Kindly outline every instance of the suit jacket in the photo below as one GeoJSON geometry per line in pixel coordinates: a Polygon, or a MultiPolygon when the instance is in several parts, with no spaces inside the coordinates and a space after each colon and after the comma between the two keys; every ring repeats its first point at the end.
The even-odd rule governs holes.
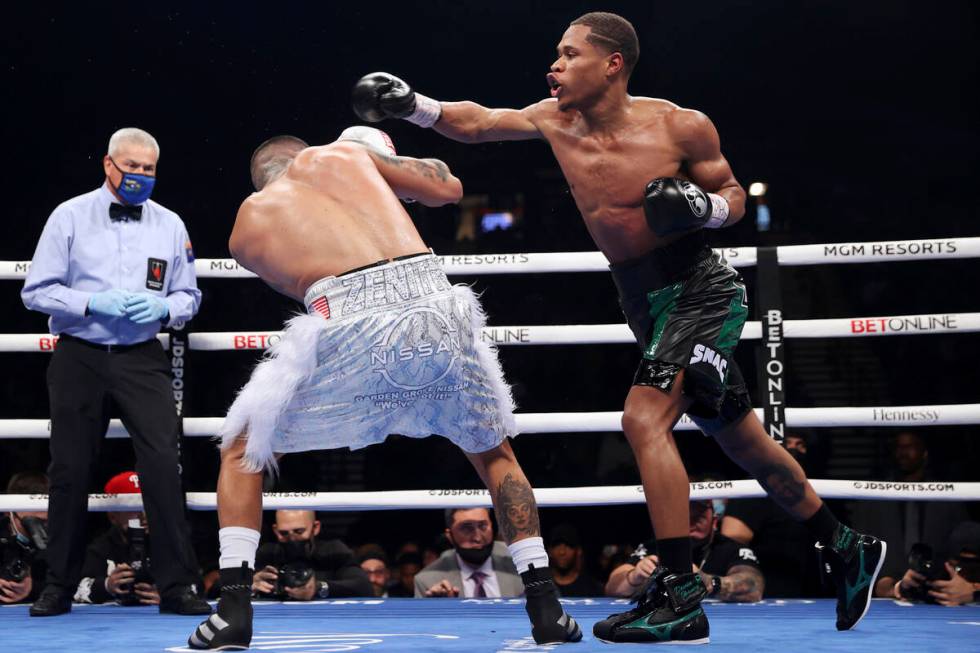
{"type": "MultiPolygon", "coordinates": [[[[448,580],[453,586],[458,587],[462,590],[463,580],[454,549],[448,549],[439,558],[416,574],[414,579],[415,591],[415,597],[424,597],[426,591],[444,579],[448,580]]],[[[505,544],[495,540],[491,556],[491,563],[497,578],[502,597],[522,596],[524,592],[524,586],[505,544]]]]}

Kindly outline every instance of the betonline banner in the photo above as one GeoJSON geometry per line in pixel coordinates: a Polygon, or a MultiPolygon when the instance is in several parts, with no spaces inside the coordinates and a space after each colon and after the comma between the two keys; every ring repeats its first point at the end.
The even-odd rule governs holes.
{"type": "Polygon", "coordinates": [[[762,335],[761,346],[758,352],[758,378],[766,431],[775,441],[782,443],[785,436],[785,385],[786,373],[783,350],[784,346],[783,321],[779,266],[775,247],[766,247],[758,249],[757,299],[762,320],[762,335]]]}

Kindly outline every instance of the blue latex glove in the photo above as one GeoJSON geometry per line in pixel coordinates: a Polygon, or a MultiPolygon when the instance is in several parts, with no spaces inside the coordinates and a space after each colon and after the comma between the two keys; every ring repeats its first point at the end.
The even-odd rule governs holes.
{"type": "Polygon", "coordinates": [[[168,317],[169,313],[169,306],[164,300],[154,295],[143,292],[131,294],[126,302],[125,309],[127,315],[131,321],[137,324],[145,324],[157,321],[161,321],[168,317]]]}
{"type": "Polygon", "coordinates": [[[89,314],[111,317],[121,317],[127,314],[127,302],[130,297],[130,293],[119,289],[112,289],[93,294],[90,298],[87,306],[89,314]]]}

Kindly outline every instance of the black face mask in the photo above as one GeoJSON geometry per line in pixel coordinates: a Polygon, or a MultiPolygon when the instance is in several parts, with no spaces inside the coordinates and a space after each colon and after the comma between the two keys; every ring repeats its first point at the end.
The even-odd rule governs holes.
{"type": "Polygon", "coordinates": [[[477,567],[482,565],[491,555],[494,543],[491,540],[486,546],[475,548],[463,548],[454,545],[454,549],[460,557],[462,559],[469,564],[477,567]]]}
{"type": "Polygon", "coordinates": [[[17,535],[23,539],[27,539],[38,550],[46,550],[48,541],[47,522],[39,518],[31,516],[25,517],[18,516],[27,535],[23,536],[17,535]]]}
{"type": "Polygon", "coordinates": [[[313,547],[312,539],[309,540],[289,541],[281,543],[286,561],[308,560],[312,557],[313,547]]]}

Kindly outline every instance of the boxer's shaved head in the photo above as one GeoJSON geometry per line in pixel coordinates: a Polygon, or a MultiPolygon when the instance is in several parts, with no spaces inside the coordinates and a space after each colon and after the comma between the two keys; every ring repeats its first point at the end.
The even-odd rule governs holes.
{"type": "Polygon", "coordinates": [[[618,52],[622,55],[624,66],[627,76],[631,73],[638,60],[639,54],[639,45],[637,36],[634,28],[630,22],[618,15],[606,12],[590,12],[572,21],[570,25],[579,25],[588,27],[592,30],[586,40],[594,46],[605,50],[610,53],[618,52]]]}
{"type": "Polygon", "coordinates": [[[304,141],[295,136],[287,135],[279,135],[271,138],[259,145],[253,153],[250,163],[250,171],[252,182],[256,190],[260,190],[269,183],[282,175],[298,153],[310,146],[304,141]]]}

